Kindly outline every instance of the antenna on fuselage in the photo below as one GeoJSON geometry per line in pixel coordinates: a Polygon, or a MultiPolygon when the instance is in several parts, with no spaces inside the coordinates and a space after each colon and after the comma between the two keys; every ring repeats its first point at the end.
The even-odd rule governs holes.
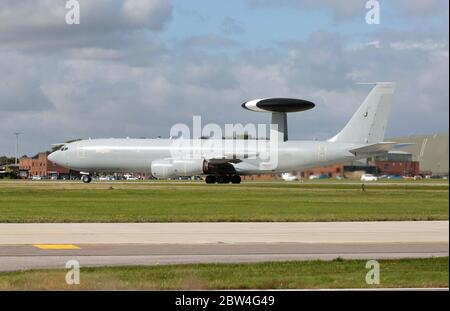
{"type": "Polygon", "coordinates": [[[265,98],[263,99],[258,99],[249,101],[242,104],[243,108],[251,111],[260,112],[272,112],[271,121],[270,134],[271,140],[275,134],[278,138],[278,141],[288,141],[288,136],[287,113],[305,111],[314,108],[315,104],[309,101],[299,99],[283,98],[265,98]]]}

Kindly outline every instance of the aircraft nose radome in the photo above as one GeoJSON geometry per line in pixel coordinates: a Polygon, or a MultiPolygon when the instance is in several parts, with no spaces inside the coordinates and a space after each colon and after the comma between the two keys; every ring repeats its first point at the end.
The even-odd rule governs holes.
{"type": "Polygon", "coordinates": [[[57,151],[53,152],[48,155],[48,160],[51,162],[55,162],[57,161],[57,157],[56,155],[57,151]]]}

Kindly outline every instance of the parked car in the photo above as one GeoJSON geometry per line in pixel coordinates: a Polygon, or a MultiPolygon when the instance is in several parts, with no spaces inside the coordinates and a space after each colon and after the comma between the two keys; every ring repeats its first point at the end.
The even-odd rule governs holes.
{"type": "Polygon", "coordinates": [[[42,180],[42,177],[40,176],[32,176],[31,180],[42,180]]]}
{"type": "Polygon", "coordinates": [[[371,174],[363,174],[361,177],[361,181],[367,181],[365,182],[373,181],[377,181],[378,179],[379,178],[371,174]]]}

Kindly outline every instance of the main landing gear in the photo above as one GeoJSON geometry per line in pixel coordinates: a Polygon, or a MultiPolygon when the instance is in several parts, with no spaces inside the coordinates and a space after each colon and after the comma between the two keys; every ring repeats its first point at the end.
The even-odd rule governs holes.
{"type": "Polygon", "coordinates": [[[90,183],[92,181],[92,177],[88,175],[82,175],[81,180],[83,183],[90,183]]]}
{"type": "Polygon", "coordinates": [[[222,184],[226,184],[230,183],[237,184],[241,183],[241,177],[238,175],[221,175],[219,176],[209,175],[205,178],[205,182],[208,184],[212,184],[217,183],[222,184]]]}

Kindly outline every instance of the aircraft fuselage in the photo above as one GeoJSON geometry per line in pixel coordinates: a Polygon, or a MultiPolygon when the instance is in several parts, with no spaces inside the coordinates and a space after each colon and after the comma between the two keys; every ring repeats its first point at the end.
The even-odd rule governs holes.
{"type": "MultiPolygon", "coordinates": [[[[49,156],[50,160],[68,168],[84,172],[142,172],[151,173],[151,165],[153,161],[173,158],[174,140],[170,139],[88,139],[67,144],[60,150],[56,151],[49,156]]],[[[350,143],[333,143],[325,141],[294,141],[280,142],[276,148],[275,160],[272,155],[275,166],[265,168],[262,164],[268,160],[258,158],[258,148],[247,141],[240,140],[234,140],[235,144],[245,147],[238,151],[242,159],[232,164],[239,175],[270,173],[278,173],[329,165],[357,158],[349,150],[362,145],[350,143]]],[[[231,154],[236,153],[236,147],[228,150],[225,141],[198,140],[191,140],[192,147],[184,151],[190,154],[199,150],[199,154],[207,154],[209,147],[215,143],[224,145],[222,154],[231,154]]],[[[268,140],[262,144],[271,144],[268,140]]]]}

